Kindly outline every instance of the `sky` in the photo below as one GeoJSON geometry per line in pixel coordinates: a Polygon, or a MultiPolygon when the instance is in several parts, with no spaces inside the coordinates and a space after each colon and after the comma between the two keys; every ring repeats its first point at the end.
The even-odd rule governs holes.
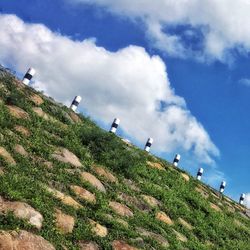
{"type": "Polygon", "coordinates": [[[29,67],[34,67],[37,71],[31,85],[68,106],[76,94],[83,97],[78,110],[89,116],[107,131],[116,116],[122,121],[117,132],[119,136],[130,139],[135,145],[143,148],[148,137],[153,137],[154,141],[150,152],[171,161],[176,153],[181,153],[180,167],[195,176],[199,167],[204,167],[204,175],[202,181],[217,189],[223,179],[228,183],[224,193],[237,201],[241,193],[247,193],[246,203],[250,208],[250,179],[248,154],[250,150],[250,120],[248,114],[250,106],[250,0],[182,0],[178,1],[170,0],[118,0],[114,1],[108,0],[0,0],[0,64],[12,69],[21,78],[29,67]]]}

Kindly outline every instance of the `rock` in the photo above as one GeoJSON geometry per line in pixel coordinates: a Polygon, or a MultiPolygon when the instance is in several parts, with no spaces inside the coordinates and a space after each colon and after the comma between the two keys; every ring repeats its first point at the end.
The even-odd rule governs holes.
{"type": "Polygon", "coordinates": [[[15,152],[23,156],[27,157],[28,155],[28,154],[25,149],[24,149],[22,145],[17,144],[16,146],[15,144],[14,150],[15,152]]]}
{"type": "Polygon", "coordinates": [[[136,198],[137,197],[130,196],[124,193],[119,193],[118,198],[122,201],[124,201],[131,206],[133,206],[140,210],[145,211],[150,211],[151,209],[151,208],[147,203],[136,198]]]}
{"type": "Polygon", "coordinates": [[[187,222],[183,219],[182,218],[178,218],[179,223],[181,224],[186,228],[190,230],[193,230],[193,226],[187,222]]]}
{"type": "Polygon", "coordinates": [[[106,237],[108,233],[108,231],[106,227],[101,225],[95,221],[90,219],[89,220],[90,224],[92,228],[92,232],[96,234],[97,236],[102,237],[106,237]]]}
{"type": "Polygon", "coordinates": [[[75,185],[71,185],[73,186],[70,186],[71,190],[79,197],[84,200],[91,203],[96,203],[96,199],[95,194],[93,194],[87,190],[81,187],[75,185]]]}
{"type": "Polygon", "coordinates": [[[209,195],[203,188],[197,186],[196,188],[195,186],[195,190],[198,192],[206,199],[210,196],[209,195]]]}
{"type": "Polygon", "coordinates": [[[187,242],[188,238],[187,240],[187,237],[173,229],[174,234],[175,234],[177,239],[183,242],[187,242]]]}
{"type": "Polygon", "coordinates": [[[81,250],[98,250],[100,249],[98,245],[94,242],[90,241],[80,241],[78,245],[80,249],[81,250]]]}
{"type": "Polygon", "coordinates": [[[13,212],[16,217],[27,220],[30,224],[34,226],[38,229],[41,229],[43,220],[43,216],[37,211],[29,205],[27,203],[21,202],[16,202],[4,201],[1,197],[0,202],[0,212],[6,213],[10,211],[13,212]]]}
{"type": "Polygon", "coordinates": [[[218,206],[211,202],[210,203],[210,207],[216,211],[218,211],[218,212],[222,210],[218,207],[218,206]]]}
{"type": "Polygon", "coordinates": [[[9,110],[10,114],[14,117],[18,119],[29,119],[29,114],[27,112],[20,108],[16,106],[13,106],[7,105],[7,107],[9,110]]]}
{"type": "Polygon", "coordinates": [[[159,201],[155,198],[151,196],[145,195],[141,195],[141,196],[145,202],[146,201],[151,207],[156,207],[162,204],[161,203],[160,201],[159,201]]]}
{"type": "Polygon", "coordinates": [[[3,250],[55,250],[55,249],[52,244],[51,244],[43,238],[40,236],[35,235],[26,231],[22,230],[18,232],[14,231],[0,231],[0,249],[3,250]]]}
{"type": "Polygon", "coordinates": [[[82,122],[82,121],[76,113],[72,111],[70,111],[69,115],[71,118],[75,123],[79,123],[82,122]]]}
{"type": "Polygon", "coordinates": [[[170,218],[165,212],[161,211],[156,214],[156,219],[161,221],[169,225],[173,225],[174,224],[172,220],[170,218]]]}
{"type": "Polygon", "coordinates": [[[129,245],[123,241],[117,240],[116,240],[112,242],[112,249],[115,250],[138,250],[138,249],[134,247],[129,245]]]}
{"type": "Polygon", "coordinates": [[[188,182],[190,179],[190,178],[187,174],[183,173],[181,173],[181,175],[184,179],[184,180],[188,182]]]}
{"type": "Polygon", "coordinates": [[[161,170],[165,170],[165,169],[161,164],[157,162],[153,162],[147,161],[148,166],[152,167],[153,168],[161,170]]]}
{"type": "Polygon", "coordinates": [[[103,177],[109,181],[109,182],[114,183],[118,183],[118,181],[116,177],[110,172],[106,169],[104,169],[104,168],[100,166],[94,165],[93,168],[94,171],[98,176],[103,177]]]}
{"type": "Polygon", "coordinates": [[[0,169],[0,176],[4,175],[4,170],[1,166],[0,169]]]}
{"type": "Polygon", "coordinates": [[[60,231],[65,234],[70,233],[72,232],[74,227],[75,221],[74,217],[73,217],[69,215],[63,214],[61,210],[57,209],[56,210],[56,215],[55,213],[56,221],[56,226],[59,230],[60,231]]]}
{"type": "Polygon", "coordinates": [[[65,148],[58,148],[52,155],[52,157],[64,163],[68,163],[76,167],[81,167],[82,165],[78,157],[67,149],[65,148]]]}
{"type": "Polygon", "coordinates": [[[116,213],[121,216],[132,217],[133,215],[133,213],[127,206],[117,202],[111,201],[109,203],[110,208],[116,213]]]}
{"type": "Polygon", "coordinates": [[[130,227],[129,226],[128,222],[127,222],[124,220],[120,218],[118,218],[114,220],[116,221],[116,222],[122,225],[126,228],[130,227]]]}
{"type": "Polygon", "coordinates": [[[151,238],[158,242],[158,243],[164,247],[168,247],[169,246],[169,242],[162,236],[159,234],[154,233],[146,230],[143,228],[137,228],[137,232],[142,236],[151,238]]]}
{"type": "Polygon", "coordinates": [[[44,103],[44,101],[39,95],[35,94],[34,94],[30,96],[29,99],[31,101],[37,106],[39,106],[44,103]]]}
{"type": "Polygon", "coordinates": [[[0,155],[7,163],[12,165],[16,165],[16,163],[14,159],[12,157],[7,151],[5,148],[1,147],[0,148],[0,155]]]}
{"type": "Polygon", "coordinates": [[[30,136],[30,131],[26,128],[22,126],[18,125],[17,125],[13,128],[18,132],[22,134],[22,135],[27,137],[30,136]]]}
{"type": "Polygon", "coordinates": [[[60,200],[62,200],[60,201],[66,205],[74,207],[75,209],[79,209],[82,208],[82,205],[81,205],[70,196],[66,195],[59,191],[55,189],[53,189],[49,187],[47,187],[47,191],[53,194],[54,197],[60,200]]]}
{"type": "Polygon", "coordinates": [[[93,175],[87,172],[82,172],[81,174],[81,178],[85,181],[87,182],[100,191],[106,193],[106,190],[104,186],[99,179],[98,179],[93,175]]]}
{"type": "Polygon", "coordinates": [[[32,111],[38,115],[36,116],[38,116],[46,120],[48,120],[52,118],[46,113],[42,110],[43,109],[39,107],[35,107],[31,109],[34,110],[32,111]]]}
{"type": "Polygon", "coordinates": [[[128,179],[124,179],[123,181],[125,185],[126,185],[132,190],[138,192],[140,192],[140,188],[136,186],[134,182],[132,180],[128,179]]]}

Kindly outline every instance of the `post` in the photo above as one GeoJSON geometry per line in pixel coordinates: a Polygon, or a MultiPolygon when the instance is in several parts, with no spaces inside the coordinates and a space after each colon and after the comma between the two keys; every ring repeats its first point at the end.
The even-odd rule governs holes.
{"type": "Polygon", "coordinates": [[[119,118],[115,118],[112,124],[109,132],[110,132],[115,134],[117,129],[120,122],[120,119],[119,118]]]}
{"type": "Polygon", "coordinates": [[[226,181],[222,181],[220,187],[220,193],[223,193],[226,185],[226,181]]]}
{"type": "Polygon", "coordinates": [[[176,167],[177,167],[181,157],[180,154],[176,154],[176,155],[173,161],[173,165],[176,167]]]}
{"type": "Polygon", "coordinates": [[[147,143],[146,142],[144,150],[148,152],[150,151],[151,146],[153,142],[153,138],[148,138],[147,143]]]}
{"type": "Polygon", "coordinates": [[[239,200],[239,204],[242,205],[243,205],[243,203],[245,199],[245,195],[246,194],[242,193],[239,200]]]}
{"type": "Polygon", "coordinates": [[[26,85],[29,85],[30,81],[35,74],[35,69],[31,68],[30,67],[26,73],[23,78],[22,83],[26,85]]]}
{"type": "Polygon", "coordinates": [[[204,169],[203,168],[199,168],[199,169],[197,173],[197,179],[200,180],[201,180],[202,175],[204,171],[204,169]]]}
{"type": "Polygon", "coordinates": [[[76,96],[72,102],[71,106],[69,107],[75,112],[78,106],[82,99],[80,96],[76,96]]]}

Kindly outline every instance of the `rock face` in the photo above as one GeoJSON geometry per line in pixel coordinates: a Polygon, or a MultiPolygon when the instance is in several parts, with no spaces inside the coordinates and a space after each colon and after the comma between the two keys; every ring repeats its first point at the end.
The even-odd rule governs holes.
{"type": "Polygon", "coordinates": [[[117,202],[111,201],[109,203],[109,207],[116,213],[121,216],[132,217],[133,215],[133,213],[127,206],[117,202]]]}
{"type": "Polygon", "coordinates": [[[55,213],[56,221],[56,226],[61,232],[65,234],[70,233],[73,231],[74,226],[75,222],[74,217],[73,217],[69,215],[63,214],[61,210],[57,209],[56,210],[56,215],[55,213]]]}
{"type": "Polygon", "coordinates": [[[44,103],[44,101],[39,95],[35,94],[34,94],[28,98],[37,106],[39,106],[44,103]]]}
{"type": "Polygon", "coordinates": [[[26,137],[30,136],[30,131],[26,128],[22,126],[18,125],[17,124],[14,128],[17,132],[21,133],[23,136],[28,136],[26,137]]]}
{"type": "Polygon", "coordinates": [[[73,186],[70,186],[71,190],[80,198],[88,202],[92,203],[96,203],[96,199],[95,194],[93,194],[87,190],[81,187],[75,185],[71,185],[73,186]]]}
{"type": "Polygon", "coordinates": [[[26,231],[21,230],[20,232],[10,231],[0,231],[0,249],[3,250],[55,250],[55,249],[52,244],[51,244],[43,238],[40,236],[35,235],[26,231]]]}
{"type": "Polygon", "coordinates": [[[89,220],[90,224],[92,228],[92,232],[96,234],[97,236],[102,237],[106,237],[108,233],[108,231],[106,227],[101,225],[95,221],[90,219],[89,220]]]}
{"type": "Polygon", "coordinates": [[[117,240],[116,240],[112,242],[112,249],[115,250],[138,250],[138,249],[134,247],[129,245],[123,241],[117,240]]]}
{"type": "Polygon", "coordinates": [[[148,166],[151,166],[149,167],[157,169],[161,170],[165,170],[165,169],[160,163],[147,161],[148,166]]]}
{"type": "Polygon", "coordinates": [[[16,165],[16,163],[14,159],[12,157],[7,151],[5,148],[1,147],[0,148],[0,156],[3,157],[6,162],[12,165],[16,165]]]}
{"type": "Polygon", "coordinates": [[[27,157],[28,155],[28,154],[22,145],[16,144],[18,145],[15,145],[14,149],[16,153],[17,153],[21,155],[27,157]]]}
{"type": "Polygon", "coordinates": [[[38,229],[41,229],[43,220],[43,216],[37,211],[29,205],[27,203],[21,202],[16,202],[4,201],[0,196],[0,212],[5,213],[6,213],[9,211],[13,212],[16,217],[27,220],[30,224],[34,226],[38,229]]]}
{"type": "Polygon", "coordinates": [[[76,167],[81,167],[82,165],[78,157],[67,149],[65,148],[60,148],[56,150],[54,154],[51,156],[59,161],[66,163],[68,163],[76,167]]]}
{"type": "Polygon", "coordinates": [[[164,212],[161,211],[156,214],[156,219],[157,219],[169,225],[173,225],[174,224],[173,222],[168,215],[164,212]]]}
{"type": "Polygon", "coordinates": [[[81,250],[98,250],[100,249],[98,245],[94,242],[90,241],[81,241],[81,243],[80,241],[78,245],[80,249],[81,250]]]}
{"type": "Polygon", "coordinates": [[[21,119],[29,119],[29,114],[22,109],[16,106],[13,106],[7,105],[7,109],[8,108],[11,115],[16,118],[21,119]]]}
{"type": "Polygon", "coordinates": [[[146,201],[151,207],[156,207],[162,204],[161,203],[160,201],[159,201],[155,198],[151,196],[145,195],[141,195],[141,196],[145,202],[146,201]]]}
{"type": "Polygon", "coordinates": [[[106,191],[105,187],[104,186],[101,182],[100,180],[99,180],[93,175],[87,172],[82,172],[81,174],[81,178],[85,181],[87,182],[100,191],[105,193],[106,191]]]}
{"type": "Polygon", "coordinates": [[[60,201],[66,205],[74,207],[75,209],[79,209],[82,208],[82,205],[81,205],[70,196],[66,195],[59,191],[58,190],[47,187],[47,189],[51,194],[52,192],[53,196],[60,200],[62,200],[60,201]]]}
{"type": "Polygon", "coordinates": [[[93,169],[97,175],[103,177],[109,181],[109,182],[113,183],[117,183],[118,181],[116,177],[110,172],[106,169],[100,166],[98,166],[94,165],[93,168],[93,169]]]}

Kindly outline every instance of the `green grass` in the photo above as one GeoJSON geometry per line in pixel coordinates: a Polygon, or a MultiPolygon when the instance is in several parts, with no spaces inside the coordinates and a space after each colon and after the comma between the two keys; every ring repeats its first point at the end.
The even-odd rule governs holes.
{"type": "Polygon", "coordinates": [[[250,250],[250,220],[242,217],[237,207],[234,213],[228,211],[224,199],[218,200],[211,195],[212,190],[204,185],[210,195],[208,199],[204,199],[195,189],[199,182],[191,177],[189,183],[181,177],[179,170],[173,169],[172,165],[164,160],[156,158],[133,146],[127,146],[120,138],[101,129],[89,119],[80,115],[82,122],[78,124],[72,122],[69,116],[70,110],[66,107],[57,105],[46,97],[40,108],[58,121],[48,121],[38,117],[32,110],[33,104],[28,97],[34,93],[41,95],[29,87],[18,89],[11,74],[0,78],[0,142],[0,146],[4,147],[14,158],[17,163],[17,166],[10,165],[0,156],[0,165],[4,170],[5,174],[0,177],[0,195],[9,200],[26,202],[40,212],[44,217],[43,228],[39,231],[23,220],[18,219],[11,213],[0,215],[0,230],[18,230],[23,229],[40,235],[51,242],[58,249],[63,249],[63,245],[70,249],[78,249],[77,244],[78,240],[93,240],[103,249],[111,249],[111,241],[121,239],[139,248],[148,249],[198,249],[250,250]],[[140,195],[145,194],[153,196],[160,201],[161,205],[146,212],[138,209],[135,205],[120,201],[130,207],[134,214],[132,218],[122,218],[130,224],[127,228],[115,220],[119,217],[108,206],[109,200],[118,200],[118,193],[124,193],[141,200],[140,195]],[[103,194],[81,179],[79,175],[79,171],[87,171],[95,175],[91,167],[94,163],[107,167],[118,179],[119,183],[109,183],[103,178],[98,178],[104,183],[107,193],[103,194]],[[61,209],[64,213],[74,216],[76,222],[73,232],[67,235],[61,234],[55,226],[55,219],[54,212],[55,208],[61,209]],[[51,155],[57,147],[65,147],[76,155],[80,160],[83,166],[77,170],[68,164],[62,163],[52,158],[51,155]],[[53,187],[71,196],[84,206],[78,210],[64,204],[46,191],[45,186],[53,187]],[[169,248],[164,248],[151,238],[143,237],[144,243],[143,248],[137,238],[141,237],[137,230],[138,226],[161,235],[169,241],[169,248]],[[69,185],[79,185],[96,194],[97,204],[90,204],[80,199],[70,190],[69,185]],[[107,237],[103,238],[94,236],[87,221],[88,217],[107,227],[109,232],[107,237]],[[10,115],[5,105],[15,105],[29,113],[30,120],[16,119],[10,115]],[[155,220],[155,214],[159,211],[164,211],[175,223],[171,226],[155,220]],[[32,133],[28,138],[14,131],[14,125],[21,125],[27,128],[32,133]],[[21,144],[29,154],[28,158],[18,155],[13,149],[16,144],[21,144]],[[150,168],[146,161],[158,161],[165,167],[165,171],[150,168]],[[123,182],[124,178],[131,179],[140,188],[139,192],[133,190],[123,182]],[[181,242],[174,236],[173,229],[188,237],[188,242],[181,242]],[[177,221],[180,216],[193,226],[194,230],[188,230],[177,221]],[[221,212],[217,212],[209,206],[210,201],[216,204],[222,203],[221,212]],[[53,163],[53,168],[48,168],[42,164],[42,159],[53,163]],[[238,226],[233,220],[237,220],[244,226],[238,226]],[[113,215],[113,219],[107,218],[107,214],[113,215]]]}

